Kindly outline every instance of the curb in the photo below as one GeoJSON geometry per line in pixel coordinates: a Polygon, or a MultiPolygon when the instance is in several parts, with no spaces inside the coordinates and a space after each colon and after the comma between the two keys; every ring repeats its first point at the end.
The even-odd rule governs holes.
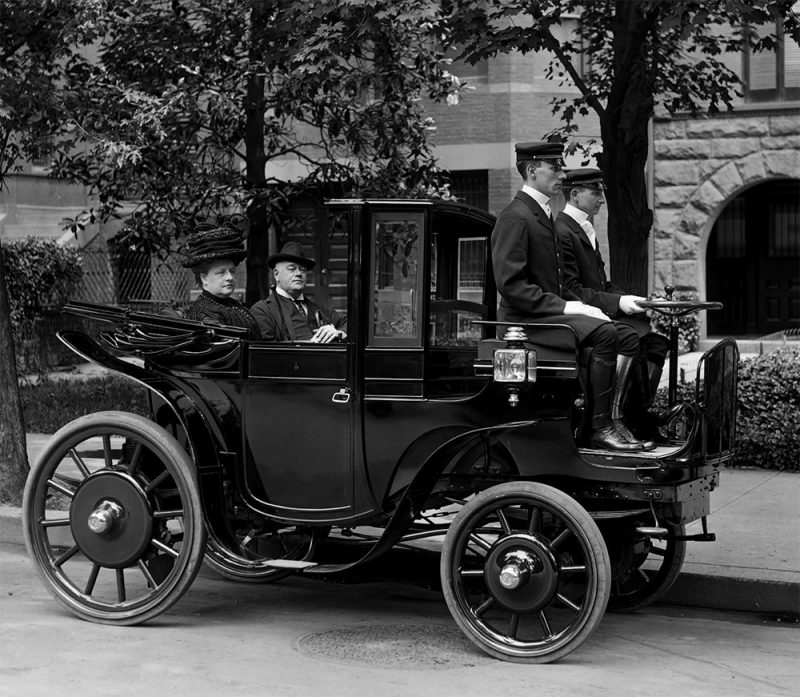
{"type": "Polygon", "coordinates": [[[726,611],[749,612],[770,615],[787,615],[795,617],[800,615],[800,582],[790,582],[727,576],[698,574],[684,571],[678,577],[672,587],[659,602],[664,604],[703,608],[726,611]]]}
{"type": "MultiPolygon", "coordinates": [[[[658,603],[664,604],[727,611],[796,616],[800,615],[800,582],[790,582],[739,577],[732,575],[701,574],[683,571],[678,577],[674,585],[658,603]]],[[[24,546],[20,508],[0,504],[0,543],[24,546]]],[[[438,583],[438,563],[430,565],[429,570],[438,583]]],[[[420,569],[419,558],[414,566],[420,569]]]]}

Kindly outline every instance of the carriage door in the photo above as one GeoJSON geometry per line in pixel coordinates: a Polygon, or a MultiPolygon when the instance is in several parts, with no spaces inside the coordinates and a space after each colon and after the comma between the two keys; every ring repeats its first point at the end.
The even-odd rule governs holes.
{"type": "MultiPolygon", "coordinates": [[[[259,507],[287,520],[317,522],[341,520],[353,514],[353,495],[352,434],[356,401],[352,396],[350,370],[353,342],[350,326],[346,326],[348,338],[345,342],[332,344],[250,342],[248,376],[243,382],[245,392],[243,416],[244,450],[246,459],[245,489],[259,507]]],[[[338,312],[347,314],[349,243],[344,232],[331,229],[327,234],[338,238],[329,240],[331,252],[309,274],[319,287],[319,278],[335,279],[342,298],[331,298],[338,312]]],[[[307,287],[309,297],[316,301],[314,291],[307,287]]]]}

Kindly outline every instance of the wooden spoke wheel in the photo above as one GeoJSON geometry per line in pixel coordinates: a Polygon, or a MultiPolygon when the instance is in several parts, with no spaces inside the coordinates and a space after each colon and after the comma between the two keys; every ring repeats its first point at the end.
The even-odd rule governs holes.
{"type": "Polygon", "coordinates": [[[205,531],[193,462],[174,438],[152,421],[137,415],[121,412],[100,412],[73,420],[53,435],[29,473],[23,497],[23,523],[26,546],[48,591],[66,608],[83,619],[101,623],[128,625],[149,621],[172,606],[190,586],[201,565],[205,543],[205,531]]]}
{"type": "Polygon", "coordinates": [[[606,608],[610,590],[610,562],[603,538],[591,517],[573,498],[550,486],[528,482],[511,482],[486,489],[466,504],[456,516],[445,538],[441,562],[441,578],[445,600],[456,622],[468,638],[488,654],[501,659],[519,662],[544,663],[558,660],[578,648],[597,626],[606,608]]]}

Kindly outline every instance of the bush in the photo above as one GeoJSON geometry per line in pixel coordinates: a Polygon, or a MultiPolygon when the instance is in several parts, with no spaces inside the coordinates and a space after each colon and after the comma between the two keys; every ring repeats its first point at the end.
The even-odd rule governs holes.
{"type": "Polygon", "coordinates": [[[79,287],[82,277],[80,254],[76,249],[59,245],[53,240],[37,238],[28,238],[4,243],[3,253],[4,271],[9,299],[12,326],[16,327],[25,322],[41,317],[48,310],[59,309],[79,287]]]}
{"type": "Polygon", "coordinates": [[[79,290],[82,279],[81,257],[78,251],[73,248],[61,246],[52,240],[37,238],[28,238],[3,243],[3,261],[10,308],[10,316],[16,353],[18,371],[30,371],[40,370],[59,361],[56,357],[61,351],[59,343],[53,338],[55,331],[66,326],[59,312],[67,300],[79,290]]]}
{"type": "Polygon", "coordinates": [[[800,470],[800,347],[786,347],[742,362],[739,368],[737,432],[737,450],[735,464],[782,470],[800,470]]]}
{"type": "Polygon", "coordinates": [[[121,410],[144,415],[148,414],[146,391],[142,386],[122,376],[113,374],[108,376],[84,378],[56,378],[45,375],[41,376],[35,383],[20,384],[20,394],[26,431],[36,433],[52,433],[70,421],[82,415],[105,410],[121,410]]]}

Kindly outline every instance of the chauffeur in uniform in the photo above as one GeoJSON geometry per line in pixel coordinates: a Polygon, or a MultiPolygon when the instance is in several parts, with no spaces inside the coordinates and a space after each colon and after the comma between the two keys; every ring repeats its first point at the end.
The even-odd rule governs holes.
{"type": "Polygon", "coordinates": [[[307,274],[316,264],[315,260],[305,257],[301,245],[296,242],[288,242],[279,253],[269,256],[268,262],[275,279],[274,293],[252,305],[251,311],[257,322],[263,339],[269,341],[305,341],[313,343],[327,343],[346,339],[345,327],[347,318],[331,308],[321,306],[306,298],[304,292],[307,282],[307,274]]]}
{"type": "MultiPolygon", "coordinates": [[[[511,203],[500,213],[492,233],[491,242],[494,275],[500,297],[498,320],[505,322],[531,322],[568,324],[576,332],[580,349],[592,349],[589,365],[589,389],[591,400],[591,429],[590,444],[594,447],[622,451],[637,451],[653,445],[636,440],[625,426],[619,406],[620,396],[619,385],[615,386],[617,355],[634,356],[638,350],[638,338],[632,329],[614,323],[598,308],[587,304],[565,285],[563,258],[549,204],[550,198],[562,191],[563,170],[562,145],[548,142],[529,142],[516,144],[516,166],[525,183],[511,203]]],[[[536,341],[546,341],[547,334],[543,333],[536,341]]]]}
{"type": "MultiPolygon", "coordinates": [[[[602,170],[591,168],[570,170],[562,183],[567,204],[556,220],[556,230],[562,247],[566,287],[586,303],[598,307],[615,321],[625,324],[635,331],[639,340],[640,355],[646,360],[646,376],[639,380],[641,387],[641,399],[634,400],[639,407],[650,408],[659,383],[668,349],[668,341],[666,337],[652,332],[649,320],[636,303],[646,298],[629,294],[607,279],[603,260],[591,218],[597,214],[604,202],[604,186],[602,170]]],[[[627,401],[628,393],[635,382],[636,368],[633,357],[620,355],[617,360],[617,380],[621,387],[623,404],[627,401]]]]}

